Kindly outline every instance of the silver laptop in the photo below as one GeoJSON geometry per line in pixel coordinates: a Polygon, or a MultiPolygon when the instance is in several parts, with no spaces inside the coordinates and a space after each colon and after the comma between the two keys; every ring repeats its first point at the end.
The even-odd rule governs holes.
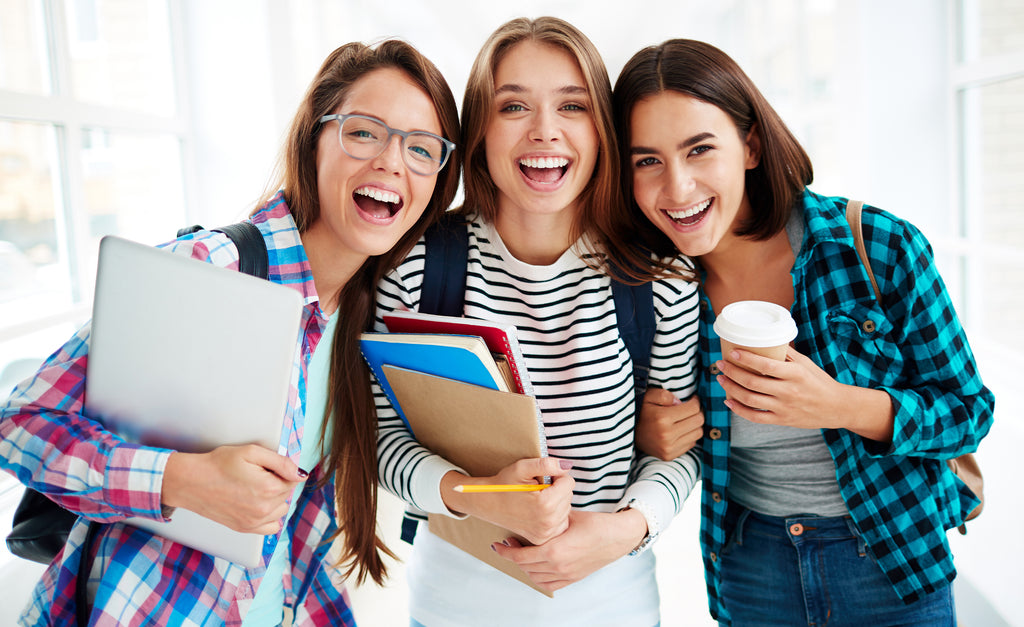
{"type": "MultiPolygon", "coordinates": [[[[86,411],[131,441],[189,452],[205,452],[220,445],[254,443],[283,454],[279,444],[300,329],[302,298],[294,289],[114,236],[101,239],[93,312],[91,348],[87,368],[86,411]]],[[[250,567],[260,563],[264,536],[235,531],[180,507],[168,523],[132,518],[129,523],[210,554],[250,567]]]]}

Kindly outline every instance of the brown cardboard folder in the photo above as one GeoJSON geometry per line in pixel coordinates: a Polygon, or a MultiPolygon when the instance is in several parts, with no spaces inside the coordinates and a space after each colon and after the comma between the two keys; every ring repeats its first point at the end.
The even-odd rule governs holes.
{"type": "MultiPolygon", "coordinates": [[[[490,475],[517,460],[545,456],[545,451],[535,401],[532,397],[489,389],[402,368],[384,365],[383,370],[417,440],[426,447],[475,476],[490,475]]],[[[429,527],[431,532],[466,552],[548,596],[553,595],[536,586],[516,564],[500,557],[489,546],[514,536],[526,545],[526,540],[502,528],[474,517],[458,520],[447,516],[430,514],[429,527]]]]}

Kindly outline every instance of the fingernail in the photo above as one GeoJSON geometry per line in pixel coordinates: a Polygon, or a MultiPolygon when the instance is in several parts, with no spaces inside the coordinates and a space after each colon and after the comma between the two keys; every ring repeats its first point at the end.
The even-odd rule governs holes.
{"type": "Polygon", "coordinates": [[[672,405],[677,405],[682,404],[683,401],[677,397],[673,397],[673,401],[672,405]]]}
{"type": "Polygon", "coordinates": [[[561,469],[566,470],[570,469],[573,467],[573,463],[569,460],[561,459],[559,461],[559,465],[561,469]]]}
{"type": "Polygon", "coordinates": [[[301,469],[303,468],[299,468],[297,469],[297,473],[301,478],[305,478],[308,477],[308,471],[301,469]]]}

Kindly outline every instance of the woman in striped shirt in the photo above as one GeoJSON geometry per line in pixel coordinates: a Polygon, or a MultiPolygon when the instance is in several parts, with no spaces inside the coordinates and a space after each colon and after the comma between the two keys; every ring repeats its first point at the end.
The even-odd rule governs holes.
{"type": "MultiPolygon", "coordinates": [[[[470,223],[464,316],[515,324],[542,415],[550,458],[523,460],[490,477],[472,477],[419,445],[383,396],[379,395],[379,472],[382,485],[419,510],[436,514],[479,517],[521,534],[535,545],[523,547],[513,540],[491,547],[523,568],[537,584],[555,593],[550,599],[423,530],[417,535],[407,571],[413,625],[631,625],[649,627],[660,623],[654,557],[645,547],[673,518],[698,477],[698,455],[692,451],[668,463],[634,455],[634,395],[631,360],[617,328],[606,255],[629,245],[604,226],[614,204],[621,202],[617,156],[610,114],[610,86],[603,63],[590,41],[572,26],[555,18],[516,19],[500,27],[485,44],[474,64],[463,105],[466,201],[456,212],[470,223]],[[533,483],[545,475],[553,477],[553,487],[529,494],[458,494],[451,489],[458,483],[533,483]]],[[[697,311],[694,285],[678,277],[653,285],[657,331],[651,355],[650,382],[686,400],[693,394],[697,311]]],[[[422,240],[402,265],[379,285],[379,312],[419,307],[425,248],[422,240]]]]}

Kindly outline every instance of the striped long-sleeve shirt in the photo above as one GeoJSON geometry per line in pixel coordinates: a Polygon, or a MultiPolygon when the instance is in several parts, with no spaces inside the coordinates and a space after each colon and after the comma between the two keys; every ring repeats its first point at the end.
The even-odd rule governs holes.
{"type": "MultiPolygon", "coordinates": [[[[46,494],[66,508],[104,524],[91,545],[93,558],[88,585],[93,604],[90,625],[239,625],[263,577],[264,567],[246,569],[119,522],[134,515],[162,521],[160,493],[165,465],[172,451],[128,443],[84,411],[86,366],[91,342],[88,324],[44,363],[40,371],[17,387],[0,410],[0,468],[17,476],[24,484],[46,494]]],[[[292,538],[290,568],[285,576],[286,604],[296,607],[294,625],[354,624],[338,570],[329,565],[326,540],[335,530],[333,480],[318,488],[319,467],[312,473],[286,531],[292,538]]],[[[326,323],[317,299],[309,264],[288,208],[280,194],[250,219],[261,230],[268,249],[270,280],[297,290],[304,298],[302,337],[295,353],[281,446],[297,464],[302,433],[306,367],[326,323]]],[[[75,591],[87,524],[81,517],[74,527],[65,548],[44,573],[20,622],[27,625],[76,623],[75,591]]],[[[233,270],[238,268],[238,251],[223,234],[202,231],[167,244],[171,251],[233,270]]],[[[263,549],[264,563],[272,555],[278,539],[270,535],[263,549]]],[[[222,347],[210,347],[213,360],[222,347]]]]}
{"type": "MultiPolygon", "coordinates": [[[[573,508],[612,513],[634,498],[645,503],[651,533],[665,527],[678,511],[700,473],[697,450],[669,463],[634,455],[634,396],[631,359],[618,331],[609,277],[586,264],[581,242],[550,266],[534,266],[520,262],[510,255],[492,226],[474,219],[469,226],[469,246],[464,316],[515,325],[543,420],[549,455],[572,461],[575,484],[573,508]]],[[[697,348],[698,301],[694,284],[678,279],[655,282],[653,289],[657,329],[651,358],[650,385],[670,390],[682,400],[695,393],[694,359],[697,348]]],[[[419,445],[382,394],[378,394],[379,442],[379,474],[383,486],[414,506],[429,513],[448,513],[437,490],[443,474],[457,468],[419,445]]],[[[394,309],[417,310],[420,301],[425,247],[422,239],[403,263],[378,288],[378,315],[394,309]]]]}

